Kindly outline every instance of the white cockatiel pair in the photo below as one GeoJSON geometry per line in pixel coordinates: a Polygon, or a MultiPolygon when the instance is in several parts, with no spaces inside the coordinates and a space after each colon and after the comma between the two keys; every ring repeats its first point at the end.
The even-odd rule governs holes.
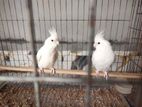
{"type": "MultiPolygon", "coordinates": [[[[99,71],[103,71],[104,72],[104,76],[107,80],[108,76],[108,70],[110,66],[113,62],[114,60],[114,56],[115,56],[111,46],[109,42],[108,41],[104,39],[104,34],[105,33],[101,32],[97,34],[96,35],[94,40],[94,44],[93,46],[97,49],[93,52],[92,59],[92,63],[94,67],[95,65],[96,71],[97,76],[99,73],[99,71]]],[[[54,65],[56,60],[58,56],[58,52],[57,47],[59,44],[58,36],[56,30],[53,28],[49,30],[50,36],[51,37],[49,37],[45,40],[44,44],[39,50],[37,53],[37,59],[39,70],[42,72],[44,72],[44,69],[47,68],[51,69],[51,72],[54,73],[55,73],[55,70],[54,65]]]]}
{"type": "Polygon", "coordinates": [[[103,71],[104,75],[105,78],[108,79],[108,71],[110,67],[114,60],[115,55],[114,54],[114,53],[110,44],[107,40],[104,39],[104,33],[103,31],[98,33],[97,33],[94,39],[94,43],[93,47],[96,49],[93,51],[92,58],[92,64],[96,69],[96,75],[100,74],[99,73],[99,71],[103,71]]]}
{"type": "Polygon", "coordinates": [[[38,50],[37,54],[36,58],[37,56],[37,60],[39,69],[40,72],[44,72],[45,67],[46,68],[50,69],[52,73],[55,73],[55,69],[54,66],[55,62],[58,57],[58,52],[57,47],[59,44],[58,36],[56,31],[55,28],[52,27],[49,31],[50,37],[48,37],[45,41],[43,46],[38,50]]]}

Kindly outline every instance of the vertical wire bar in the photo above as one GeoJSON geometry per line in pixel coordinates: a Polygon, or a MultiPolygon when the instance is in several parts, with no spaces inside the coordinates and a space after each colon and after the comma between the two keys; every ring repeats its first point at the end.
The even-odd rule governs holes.
{"type": "MultiPolygon", "coordinates": [[[[10,30],[8,25],[8,18],[7,18],[7,14],[6,14],[6,6],[5,6],[5,2],[3,1],[3,5],[4,5],[4,12],[5,12],[5,17],[6,19],[5,20],[7,22],[7,28],[8,28],[9,38],[10,38],[10,30]]],[[[10,47],[12,49],[12,52],[14,50],[11,44],[10,44],[10,47]]],[[[14,66],[16,66],[16,63],[15,63],[16,60],[13,61],[14,62],[14,66]]],[[[16,45],[16,50],[18,50],[16,45]]],[[[13,32],[14,32],[14,28],[13,28],[13,32]]],[[[19,57],[18,57],[18,61],[19,61],[19,57]]],[[[14,34],[14,37],[15,37],[15,34],[14,34]]],[[[10,65],[11,65],[11,62],[10,62],[10,65]]],[[[18,53],[17,54],[18,55],[18,53]]],[[[6,35],[5,35],[6,36],[6,35]]],[[[17,51],[16,51],[17,52],[17,51]]]]}
{"type": "MultiPolygon", "coordinates": [[[[107,24],[108,20],[107,22],[108,18],[109,8],[109,0],[107,0],[107,10],[105,11],[107,11],[106,15],[106,19],[104,27],[107,31],[107,24]]],[[[112,70],[112,64],[111,66],[111,72],[112,70]]],[[[106,32],[106,31],[105,30],[105,32],[106,32]]],[[[114,63],[115,63],[115,62],[114,61],[114,63]]]]}
{"type": "Polygon", "coordinates": [[[46,10],[45,12],[46,8],[45,7],[45,0],[42,0],[43,8],[44,17],[44,21],[45,33],[45,39],[47,34],[46,22],[46,18],[45,14],[46,10]]]}
{"type": "MultiPolygon", "coordinates": [[[[23,27],[25,37],[26,35],[26,31],[25,26],[26,28],[25,23],[26,20],[24,20],[24,14],[23,13],[24,11],[22,7],[22,1],[20,0],[21,9],[22,13],[22,19],[23,25],[22,23],[23,27]]],[[[29,57],[27,57],[28,61],[28,65],[30,66],[30,62],[29,59],[30,61],[29,57]]],[[[27,50],[28,50],[27,42],[25,45],[27,50]]],[[[26,37],[24,38],[26,39],[26,37]]],[[[26,41],[27,41],[28,40],[26,40],[26,41]]]]}
{"type": "MultiPolygon", "coordinates": [[[[54,0],[54,4],[55,16],[55,27],[58,34],[57,26],[57,18],[56,20],[57,16],[56,9],[56,5],[55,1],[57,0],[54,0]]],[[[57,67],[59,68],[59,60],[57,63],[57,67]]],[[[59,36],[60,35],[58,35],[58,36],[59,36]]]]}
{"type": "Polygon", "coordinates": [[[142,97],[141,98],[142,92],[142,86],[141,85],[137,85],[137,93],[135,101],[135,107],[141,107],[142,103],[141,99],[142,97]]]}
{"type": "Polygon", "coordinates": [[[50,0],[47,0],[48,2],[49,13],[49,17],[50,27],[51,25],[51,13],[50,9],[51,11],[50,6],[50,0]]]}
{"type": "MultiPolygon", "coordinates": [[[[139,37],[137,38],[138,42],[137,41],[138,44],[137,45],[138,49],[137,49],[140,55],[142,54],[142,50],[138,50],[141,48],[142,48],[142,43],[141,45],[142,41],[142,31],[139,31],[139,37]]],[[[141,57],[139,55],[138,61],[137,59],[137,64],[142,63],[139,61],[142,61],[141,57]]],[[[142,13],[142,0],[141,1],[140,5],[140,9],[139,13],[142,13]]],[[[141,22],[139,23],[140,25],[139,26],[139,30],[142,30],[142,26],[142,20],[140,20],[141,22]]],[[[140,19],[142,18],[142,15],[140,15],[137,13],[139,15],[140,19]]],[[[142,72],[142,67],[139,68],[141,69],[140,72],[142,72]]],[[[138,66],[137,65],[137,67],[138,67],[138,66]]],[[[137,70],[137,69],[136,68],[136,70],[137,70]]]]}
{"type": "MultiPolygon", "coordinates": [[[[138,31],[133,29],[132,36],[131,37],[132,41],[131,46],[130,46],[132,50],[137,50],[136,49],[136,43],[135,44],[136,39],[133,39],[137,37],[138,33],[138,31]],[[132,44],[133,44],[133,45],[132,46],[132,44]],[[135,48],[135,49],[134,49],[134,48],[135,48]]],[[[139,6],[140,0],[138,0],[138,2],[137,9],[135,15],[136,13],[134,20],[135,20],[134,23],[133,27],[136,28],[137,28],[137,27],[139,23],[139,16],[138,18],[137,13],[139,10],[139,6]]],[[[134,72],[135,66],[131,63],[130,62],[131,66],[130,64],[131,68],[131,71],[134,72]]]]}
{"type": "Polygon", "coordinates": [[[113,7],[111,20],[110,32],[109,36],[110,34],[110,39],[112,37],[111,32],[112,34],[112,28],[113,24],[114,14],[115,2],[117,1],[113,0],[114,2],[113,7]]]}
{"type": "MultiPolygon", "coordinates": [[[[137,5],[138,7],[137,6],[136,17],[138,17],[138,20],[137,20],[136,26],[135,25],[133,27],[136,27],[136,29],[139,29],[139,30],[136,30],[136,32],[139,32],[136,34],[136,39],[137,41],[136,42],[137,42],[136,47],[138,46],[138,41],[140,41],[141,38],[139,39],[139,37],[137,36],[138,35],[142,37],[141,35],[140,35],[141,31],[138,31],[141,30],[141,27],[142,27],[141,16],[138,15],[138,12],[140,12],[140,11],[142,12],[141,10],[142,10],[142,6],[141,5],[142,5],[142,0],[139,0],[138,5],[137,5]],[[141,25],[139,26],[140,23],[141,25]],[[138,39],[139,39],[139,40],[138,39]]],[[[141,98],[142,98],[141,96],[142,95],[142,85],[139,85],[137,86],[137,89],[136,89],[137,91],[136,91],[135,105],[136,107],[140,107],[142,105],[141,98]]],[[[135,18],[136,21],[136,18],[135,18]]],[[[137,48],[136,49],[137,49],[137,48]]],[[[140,59],[140,58],[139,58],[140,59]]],[[[137,63],[138,63],[138,62],[137,63]]]]}
{"type": "MultiPolygon", "coordinates": [[[[116,29],[115,39],[117,39],[118,30],[120,21],[120,14],[122,2],[122,0],[120,0],[119,9],[118,15],[118,19],[116,29]]],[[[126,11],[126,10],[125,9],[125,11],[126,11]]],[[[123,23],[124,23],[124,22],[123,21],[123,23]]],[[[119,45],[119,47],[120,47],[120,46],[119,45]]]]}
{"type": "MultiPolygon", "coordinates": [[[[4,56],[5,58],[4,51],[2,41],[1,36],[0,38],[1,47],[3,58],[4,56]]],[[[0,14],[0,20],[1,18],[0,23],[1,21],[3,29],[4,31],[3,20],[2,22],[1,12],[0,14]]],[[[6,63],[5,59],[4,57],[4,62],[4,63],[6,67],[6,63]]],[[[5,31],[4,34],[5,36],[5,31]]],[[[7,46],[7,43],[6,44],[7,46]]],[[[7,47],[8,49],[8,46],[7,47]]]]}
{"type": "MultiPolygon", "coordinates": [[[[4,57],[3,61],[4,59],[4,66],[6,66],[5,56],[3,46],[2,41],[0,36],[0,41],[2,53],[3,58],[4,57]]],[[[0,57],[1,57],[1,56],[0,55],[0,57]]],[[[1,58],[1,60],[2,60],[2,59],[1,58]]],[[[2,64],[2,63],[1,62],[1,64],[2,64]]]]}
{"type": "Polygon", "coordinates": [[[95,25],[96,15],[96,11],[97,7],[96,9],[97,1],[98,0],[92,0],[91,3],[92,1],[91,5],[92,3],[91,10],[90,8],[91,14],[90,24],[91,30],[90,36],[89,40],[90,38],[89,46],[89,50],[88,65],[87,74],[86,83],[85,98],[85,107],[91,107],[91,92],[90,94],[91,88],[91,80],[92,82],[91,78],[92,79],[91,75],[92,69],[92,61],[91,61],[93,50],[93,45],[95,30],[95,25]]]}
{"type": "MultiPolygon", "coordinates": [[[[73,43],[73,30],[74,32],[73,28],[73,24],[74,26],[73,22],[74,24],[73,17],[73,0],[71,0],[71,32],[72,38],[71,36],[72,40],[71,42],[73,43]]],[[[73,45],[72,43],[71,50],[72,52],[73,50],[73,45]]],[[[73,62],[73,56],[71,54],[71,59],[73,62]]]]}
{"type": "Polygon", "coordinates": [[[42,35],[43,36],[41,32],[42,32],[41,29],[41,22],[42,22],[40,18],[40,8],[39,10],[40,7],[38,1],[39,0],[35,0],[35,1],[37,5],[38,10],[37,14],[38,12],[38,16],[39,28],[40,35],[41,39],[40,37],[41,41],[43,41],[42,35]]]}
{"type": "Polygon", "coordinates": [[[105,28],[106,30],[107,28],[107,21],[108,17],[109,5],[109,0],[108,1],[107,7],[107,11],[106,15],[107,13],[106,17],[105,28]]]}
{"type": "Polygon", "coordinates": [[[79,6],[80,8],[79,4],[79,0],[77,0],[77,7],[78,5],[77,12],[77,20],[76,18],[77,22],[77,33],[76,31],[77,39],[77,50],[75,51],[79,50],[79,43],[80,45],[79,40],[79,6]]]}
{"type": "MultiPolygon", "coordinates": [[[[142,19],[139,15],[138,13],[141,11],[141,6],[140,5],[142,2],[141,0],[140,1],[140,2],[138,6],[140,7],[138,7],[139,9],[136,13],[138,20],[136,25],[136,29],[139,29],[137,30],[136,31],[136,38],[132,38],[135,40],[135,45],[134,50],[136,48],[137,53],[138,51],[138,46],[140,42],[140,39],[139,39],[141,35],[140,36],[141,31],[138,30],[140,30],[140,26],[142,26],[142,24],[140,23],[142,23],[141,19],[142,19]]],[[[134,71],[137,71],[137,67],[138,67],[139,66],[134,67],[134,71]]],[[[138,60],[136,59],[135,58],[135,63],[138,64],[138,60]]],[[[139,57],[139,59],[140,59],[140,58],[139,57]]]]}
{"type": "MultiPolygon", "coordinates": [[[[135,51],[136,49],[136,39],[134,39],[138,37],[137,36],[138,32],[137,34],[138,31],[134,29],[133,29],[132,36],[131,35],[132,42],[130,48],[131,46],[132,51],[135,51]],[[133,44],[133,45],[132,46],[132,44],[133,44]]],[[[134,20],[135,20],[134,23],[133,28],[136,28],[137,28],[139,21],[139,17],[138,19],[137,13],[139,10],[139,6],[140,0],[138,0],[137,11],[136,9],[134,20]]],[[[131,64],[130,62],[131,66],[131,71],[134,72],[135,67],[132,62],[131,64]]]]}
{"type": "MultiPolygon", "coordinates": [[[[126,18],[126,13],[128,4],[128,0],[126,0],[126,3],[124,15],[124,21],[126,18]]],[[[122,35],[124,34],[124,26],[125,24],[123,22],[122,29],[121,37],[122,39],[122,35]]],[[[128,45],[125,45],[124,48],[124,57],[126,53],[126,46],[128,45]]],[[[122,66],[121,71],[122,73],[123,68],[122,66]]],[[[119,49],[121,50],[121,45],[119,49]]],[[[127,36],[128,38],[128,35],[127,36]]]]}
{"type": "MultiPolygon", "coordinates": [[[[14,24],[14,20],[12,20],[12,12],[11,11],[12,9],[10,5],[10,4],[9,0],[8,1],[9,8],[11,8],[10,10],[10,17],[12,22],[12,26],[14,34],[14,38],[16,38],[16,33],[14,29],[14,24]]],[[[19,68],[20,66],[20,59],[18,50],[19,50],[17,45],[15,43],[16,51],[18,58],[19,68]]],[[[8,26],[9,35],[10,37],[10,28],[8,26]]],[[[17,22],[17,28],[18,26],[18,20],[16,21],[15,22],[17,22]]],[[[6,6],[5,8],[5,13],[6,11],[6,6]]],[[[10,45],[12,45],[11,43],[10,45]]],[[[14,3],[14,0],[13,1],[14,3]]],[[[14,7],[15,7],[15,6],[14,5],[14,7]]],[[[13,50],[14,52],[14,49],[13,50]]]]}
{"type": "MultiPolygon", "coordinates": [[[[120,20],[120,14],[122,2],[122,0],[120,0],[119,6],[118,19],[116,29],[115,40],[117,40],[117,36],[119,36],[118,33],[119,26],[120,20]]],[[[121,47],[120,49],[121,45],[120,46],[119,44],[118,49],[120,55],[120,51],[121,47]]],[[[115,5],[115,4],[114,3],[114,5],[115,5]]],[[[124,21],[123,22],[124,24],[124,21]]],[[[122,38],[122,37],[121,36],[121,38],[122,38]]],[[[118,59],[119,61],[119,58],[118,59]]]]}
{"type": "MultiPolygon", "coordinates": [[[[111,36],[112,31],[113,23],[114,19],[113,21],[114,17],[114,14],[115,2],[117,1],[113,0],[114,2],[114,4],[111,5],[113,5],[112,16],[110,20],[111,20],[110,24],[111,23],[110,27],[110,31],[109,35],[111,35],[109,36],[111,39],[112,35],[111,36]]],[[[116,63],[116,69],[119,65],[118,64],[118,61],[116,61],[117,65],[116,63]]],[[[111,4],[111,1],[110,2],[111,4]]],[[[115,49],[114,48],[114,50],[115,50],[115,49]]]]}
{"type": "MultiPolygon", "coordinates": [[[[68,36],[68,24],[67,11],[67,0],[65,0],[65,4],[66,16],[66,23],[65,21],[66,25],[66,29],[67,41],[67,53],[69,51],[68,47],[69,43],[68,38],[69,34],[68,36]]],[[[68,67],[69,63],[68,65],[69,59],[68,57],[70,56],[67,56],[67,69],[69,69],[69,65],[68,67]]]]}
{"type": "MultiPolygon", "coordinates": [[[[20,33],[20,27],[22,26],[20,24],[19,22],[20,22],[20,20],[18,20],[18,16],[16,10],[18,9],[16,8],[16,0],[13,1],[14,2],[14,9],[15,9],[16,18],[17,18],[17,27],[18,27],[18,33],[19,33],[20,38],[22,38],[20,33]]],[[[24,62],[24,53],[23,53],[23,46],[22,46],[22,42],[20,46],[21,46],[21,50],[22,50],[21,54],[22,53],[22,58],[21,59],[24,62]]],[[[11,17],[12,17],[12,14],[11,14],[11,17]]],[[[21,8],[22,6],[20,6],[21,8]]],[[[12,12],[11,12],[12,13],[12,12]]],[[[19,57],[20,58],[20,57],[19,57]]],[[[20,62],[19,63],[20,63],[20,62]]]]}
{"type": "MultiPolygon", "coordinates": [[[[82,40],[82,51],[84,50],[83,43],[85,45],[84,41],[83,41],[85,29],[84,30],[85,26],[85,2],[86,0],[81,1],[83,2],[82,8],[83,6],[83,12],[82,10],[83,14],[83,19],[82,17],[83,23],[82,21],[83,25],[83,29],[82,40]]],[[[84,53],[82,53],[82,54],[83,54],[84,53]]]]}
{"type": "MultiPolygon", "coordinates": [[[[89,16],[91,13],[89,10],[91,5],[91,3],[90,5],[91,0],[86,0],[89,2],[88,5],[88,16],[87,21],[88,20],[87,22],[88,24],[90,20],[90,16],[89,16]]],[[[89,42],[89,25],[87,28],[87,36],[89,42]]],[[[89,43],[88,41],[87,46],[89,43]]],[[[87,50],[87,49],[86,48],[86,50],[87,50]]]]}
{"type": "Polygon", "coordinates": [[[102,18],[103,8],[103,1],[105,0],[100,0],[102,1],[101,4],[101,14],[100,18],[99,22],[100,20],[99,29],[101,29],[102,22],[102,18]]]}
{"type": "MultiPolygon", "coordinates": [[[[40,76],[39,75],[37,69],[37,65],[36,67],[37,63],[35,52],[35,48],[36,48],[34,43],[35,39],[35,31],[34,18],[33,7],[32,0],[28,0],[28,3],[30,15],[30,19],[31,33],[30,40],[31,38],[31,44],[32,52],[33,62],[35,74],[36,77],[40,76]]],[[[39,83],[36,81],[34,81],[34,91],[35,95],[36,107],[40,107],[40,98],[39,87],[39,83]]]]}
{"type": "MultiPolygon", "coordinates": [[[[142,3],[142,2],[141,0],[138,6],[139,6],[139,8],[139,9],[136,14],[138,18],[137,25],[136,26],[138,30],[139,29],[138,31],[137,29],[136,37],[137,38],[132,38],[136,41],[133,43],[137,44],[134,46],[136,47],[136,51],[138,51],[139,46],[138,48],[140,41],[139,37],[142,35],[140,35],[141,31],[139,31],[141,26],[142,26],[141,15],[140,17],[138,13],[142,10],[142,7],[140,6],[139,5],[142,3]]],[[[137,64],[140,63],[139,62],[140,58],[136,59],[134,59],[136,63],[137,64]]],[[[134,72],[138,70],[138,68],[137,70],[138,66],[139,65],[136,65],[136,68],[135,66],[133,70],[134,72]]],[[[133,60],[133,59],[132,58],[132,60],[133,60]]]]}
{"type": "MultiPolygon", "coordinates": [[[[130,15],[130,21],[128,30],[127,35],[129,42],[128,50],[129,48],[130,50],[130,46],[131,40],[130,39],[132,38],[130,36],[132,35],[130,35],[132,31],[131,28],[131,27],[133,23],[134,13],[135,7],[136,9],[137,2],[134,1],[136,0],[133,0],[132,5],[132,7],[130,15]]],[[[126,68],[126,72],[128,69],[128,65],[126,68]]],[[[130,65],[129,64],[129,66],[130,66],[130,65]]]]}
{"type": "MultiPolygon", "coordinates": [[[[134,34],[134,31],[131,29],[131,27],[133,27],[136,24],[136,16],[134,15],[137,12],[138,9],[138,3],[140,2],[138,0],[135,3],[133,11],[132,18],[131,20],[132,22],[131,25],[130,25],[131,27],[130,27],[130,33],[129,34],[130,34],[130,36],[128,35],[129,36],[129,46],[128,46],[128,49],[131,49],[132,48],[132,36],[134,34]],[[134,20],[134,23],[133,23],[133,20],[134,20]],[[135,10],[136,9],[136,10],[135,10]],[[134,16],[135,16],[135,17],[134,16]],[[133,24],[134,24],[134,25],[133,24]]],[[[132,64],[130,63],[130,65],[129,66],[127,66],[126,70],[130,70],[130,68],[131,68],[132,64]]]]}
{"type": "MultiPolygon", "coordinates": [[[[137,46],[135,45],[139,42],[135,40],[138,40],[136,38],[138,37],[139,33],[139,32],[140,31],[136,30],[133,29],[132,35],[132,39],[131,37],[133,46],[131,44],[131,47],[133,51],[137,51],[137,46]],[[137,43],[136,44],[136,42],[137,42],[137,43]]],[[[135,20],[136,20],[133,27],[137,29],[140,29],[138,28],[137,28],[140,22],[140,18],[138,17],[137,13],[139,10],[139,3],[138,3],[137,7],[138,5],[137,9],[138,8],[136,12],[136,16],[135,20]]],[[[132,66],[131,69],[132,67],[131,71],[134,72],[135,72],[135,67],[136,67],[132,62],[131,65],[132,66]]],[[[131,59],[134,60],[135,63],[136,59],[135,59],[131,59]]]]}
{"type": "MultiPolygon", "coordinates": [[[[61,0],[60,1],[60,14],[61,12],[60,16],[60,20],[62,20],[62,13],[61,0]]],[[[61,56],[63,56],[63,43],[61,43],[61,56]]],[[[63,38],[62,33],[62,21],[60,22],[61,34],[61,38],[63,38]]],[[[61,60],[61,69],[63,69],[63,60],[61,60]]]]}

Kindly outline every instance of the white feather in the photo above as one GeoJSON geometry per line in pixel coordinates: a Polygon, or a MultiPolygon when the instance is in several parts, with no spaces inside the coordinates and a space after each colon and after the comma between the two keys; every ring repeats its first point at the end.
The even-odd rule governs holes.
{"type": "Polygon", "coordinates": [[[49,30],[50,34],[50,38],[49,36],[45,41],[44,45],[41,47],[37,53],[37,58],[38,66],[40,69],[47,68],[53,68],[56,60],[58,56],[58,54],[57,47],[59,43],[56,31],[55,29],[51,29],[49,30]]]}
{"type": "Polygon", "coordinates": [[[104,39],[104,34],[103,32],[99,32],[98,35],[97,33],[94,39],[94,46],[96,49],[97,50],[93,51],[92,59],[92,63],[94,67],[95,67],[97,72],[102,71],[107,72],[109,69],[114,60],[114,56],[115,56],[111,46],[109,42],[108,41],[104,39]]]}

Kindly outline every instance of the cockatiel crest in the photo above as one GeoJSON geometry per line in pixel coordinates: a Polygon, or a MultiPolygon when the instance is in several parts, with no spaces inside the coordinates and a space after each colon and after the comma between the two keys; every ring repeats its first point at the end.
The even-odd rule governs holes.
{"type": "Polygon", "coordinates": [[[114,60],[114,56],[115,56],[110,43],[104,38],[104,31],[100,31],[102,32],[97,33],[94,39],[94,43],[93,46],[95,49],[95,51],[93,51],[92,60],[93,67],[94,65],[96,69],[96,75],[97,73],[97,76],[99,71],[103,71],[104,72],[104,76],[107,80],[108,76],[108,71],[110,67],[114,60]]]}
{"type": "Polygon", "coordinates": [[[101,31],[97,33],[95,37],[95,39],[100,39],[98,38],[103,39],[104,39],[104,31],[101,31]]]}
{"type": "Polygon", "coordinates": [[[50,29],[49,30],[50,35],[56,37],[54,38],[58,38],[57,33],[54,27],[53,27],[50,29]]]}
{"type": "Polygon", "coordinates": [[[45,45],[48,45],[49,48],[49,46],[54,48],[58,46],[59,44],[58,36],[56,31],[54,27],[52,27],[49,31],[50,37],[45,40],[45,45]]]}

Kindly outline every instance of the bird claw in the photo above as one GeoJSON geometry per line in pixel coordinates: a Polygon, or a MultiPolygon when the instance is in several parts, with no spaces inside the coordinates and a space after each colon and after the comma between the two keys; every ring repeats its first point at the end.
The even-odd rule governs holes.
{"type": "Polygon", "coordinates": [[[96,77],[100,76],[99,75],[99,72],[97,70],[96,72],[96,77]]]}
{"type": "Polygon", "coordinates": [[[38,73],[44,73],[44,70],[42,69],[37,70],[40,72],[38,73]]]}
{"type": "Polygon", "coordinates": [[[43,68],[38,70],[39,71],[39,75],[41,75],[45,73],[43,68]]]}
{"type": "Polygon", "coordinates": [[[108,79],[108,74],[105,70],[104,75],[104,77],[107,81],[108,79]]]}
{"type": "Polygon", "coordinates": [[[56,69],[55,68],[51,68],[51,73],[54,74],[56,73],[56,69]]]}

